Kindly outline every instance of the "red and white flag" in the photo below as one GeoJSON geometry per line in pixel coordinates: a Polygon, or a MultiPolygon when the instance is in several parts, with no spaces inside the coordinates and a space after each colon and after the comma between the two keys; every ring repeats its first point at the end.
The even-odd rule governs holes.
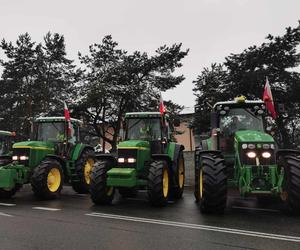
{"type": "Polygon", "coordinates": [[[267,77],[266,79],[266,83],[264,89],[263,97],[263,101],[266,103],[266,107],[269,112],[270,112],[273,119],[275,119],[277,118],[277,114],[275,109],[274,102],[270,86],[268,79],[267,77]]]}
{"type": "Polygon", "coordinates": [[[64,115],[66,122],[67,120],[68,126],[68,136],[71,136],[72,130],[72,126],[71,122],[70,113],[67,106],[66,102],[64,100],[64,115]]]}
{"type": "Polygon", "coordinates": [[[164,105],[163,99],[161,94],[160,92],[160,97],[159,110],[161,114],[164,114],[166,111],[166,107],[164,105]]]}

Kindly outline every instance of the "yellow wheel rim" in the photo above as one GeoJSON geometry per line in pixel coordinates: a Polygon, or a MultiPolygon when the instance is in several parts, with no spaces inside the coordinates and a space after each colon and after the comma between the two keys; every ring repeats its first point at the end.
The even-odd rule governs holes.
{"type": "Polygon", "coordinates": [[[182,188],[184,184],[184,163],[182,158],[181,157],[179,161],[178,172],[179,184],[179,188],[182,188]]]}
{"type": "Polygon", "coordinates": [[[106,193],[107,196],[111,196],[113,193],[114,188],[112,187],[108,187],[106,193]]]}
{"type": "Polygon", "coordinates": [[[203,173],[202,169],[200,169],[199,184],[199,190],[200,198],[202,198],[203,192],[203,173]]]}
{"type": "Polygon", "coordinates": [[[90,174],[92,169],[94,165],[94,160],[91,158],[89,158],[86,163],[84,167],[84,176],[86,184],[90,184],[90,174]]]}
{"type": "Polygon", "coordinates": [[[47,177],[47,181],[48,189],[52,192],[56,192],[59,188],[61,184],[61,175],[59,169],[55,168],[52,168],[49,172],[47,177]]]}
{"type": "Polygon", "coordinates": [[[167,169],[164,169],[163,172],[163,196],[166,198],[168,196],[169,188],[169,178],[167,169]]]}

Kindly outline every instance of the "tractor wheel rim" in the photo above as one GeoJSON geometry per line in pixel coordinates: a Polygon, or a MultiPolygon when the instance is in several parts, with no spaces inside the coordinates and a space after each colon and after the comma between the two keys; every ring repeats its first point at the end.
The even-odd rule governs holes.
{"type": "Polygon", "coordinates": [[[167,169],[164,169],[163,172],[163,195],[165,199],[168,195],[169,189],[169,178],[167,169]]]}
{"type": "Polygon", "coordinates": [[[51,168],[49,172],[47,178],[47,183],[48,189],[52,192],[56,192],[59,188],[61,184],[61,175],[59,169],[55,168],[51,168]]]}
{"type": "Polygon", "coordinates": [[[90,182],[90,174],[92,169],[94,165],[94,160],[90,158],[86,161],[86,163],[84,167],[84,176],[86,184],[88,184],[89,186],[90,182]]]}
{"type": "Polygon", "coordinates": [[[182,188],[184,184],[184,165],[182,157],[179,161],[179,167],[178,171],[179,179],[179,188],[182,188]]]}
{"type": "Polygon", "coordinates": [[[112,187],[107,187],[106,195],[109,196],[111,196],[113,193],[114,188],[112,187]]]}
{"type": "Polygon", "coordinates": [[[203,173],[202,169],[200,169],[199,182],[199,190],[200,198],[202,198],[203,194],[203,173]]]}

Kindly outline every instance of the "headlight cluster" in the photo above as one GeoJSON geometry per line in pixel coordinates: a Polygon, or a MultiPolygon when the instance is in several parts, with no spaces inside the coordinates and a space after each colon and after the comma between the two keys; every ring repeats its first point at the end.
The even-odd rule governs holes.
{"type": "MultiPolygon", "coordinates": [[[[257,153],[253,151],[249,151],[248,153],[247,151],[247,156],[250,158],[255,158],[257,155],[257,153]]],[[[271,153],[267,151],[264,152],[263,151],[261,155],[262,157],[267,159],[271,157],[271,153]]]]}
{"type": "Polygon", "coordinates": [[[242,149],[254,149],[258,148],[267,149],[275,149],[275,145],[273,144],[255,144],[251,143],[247,144],[246,143],[242,144],[242,149]]]}
{"type": "Polygon", "coordinates": [[[127,163],[125,162],[130,163],[135,163],[136,161],[136,159],[134,158],[118,158],[118,163],[127,163]]]}
{"type": "Polygon", "coordinates": [[[29,159],[29,157],[25,155],[17,156],[19,155],[14,155],[13,157],[12,155],[12,160],[15,161],[20,160],[21,161],[25,161],[29,159]]]}

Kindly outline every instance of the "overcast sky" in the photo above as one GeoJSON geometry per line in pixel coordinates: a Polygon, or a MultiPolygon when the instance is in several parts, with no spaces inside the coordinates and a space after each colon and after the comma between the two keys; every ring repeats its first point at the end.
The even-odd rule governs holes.
{"type": "MultiPolygon", "coordinates": [[[[15,41],[18,35],[27,32],[31,35],[34,41],[41,42],[43,37],[48,31],[57,32],[65,36],[68,56],[78,62],[77,56],[78,50],[84,54],[88,52],[88,46],[93,43],[99,43],[105,35],[111,34],[121,48],[129,51],[140,50],[151,54],[160,46],[164,44],[183,43],[183,48],[190,48],[190,53],[184,60],[182,69],[178,70],[176,74],[184,74],[186,79],[180,86],[163,94],[164,99],[170,99],[182,105],[193,107],[195,98],[192,91],[193,86],[192,82],[200,73],[203,68],[214,62],[223,62],[225,57],[232,53],[239,53],[246,48],[255,44],[259,45],[263,42],[267,34],[282,35],[287,26],[297,27],[300,16],[300,0],[294,0],[167,0],[80,0],[0,0],[0,37],[10,41],[15,41]]],[[[4,53],[0,53],[1,58],[4,53]]]]}

